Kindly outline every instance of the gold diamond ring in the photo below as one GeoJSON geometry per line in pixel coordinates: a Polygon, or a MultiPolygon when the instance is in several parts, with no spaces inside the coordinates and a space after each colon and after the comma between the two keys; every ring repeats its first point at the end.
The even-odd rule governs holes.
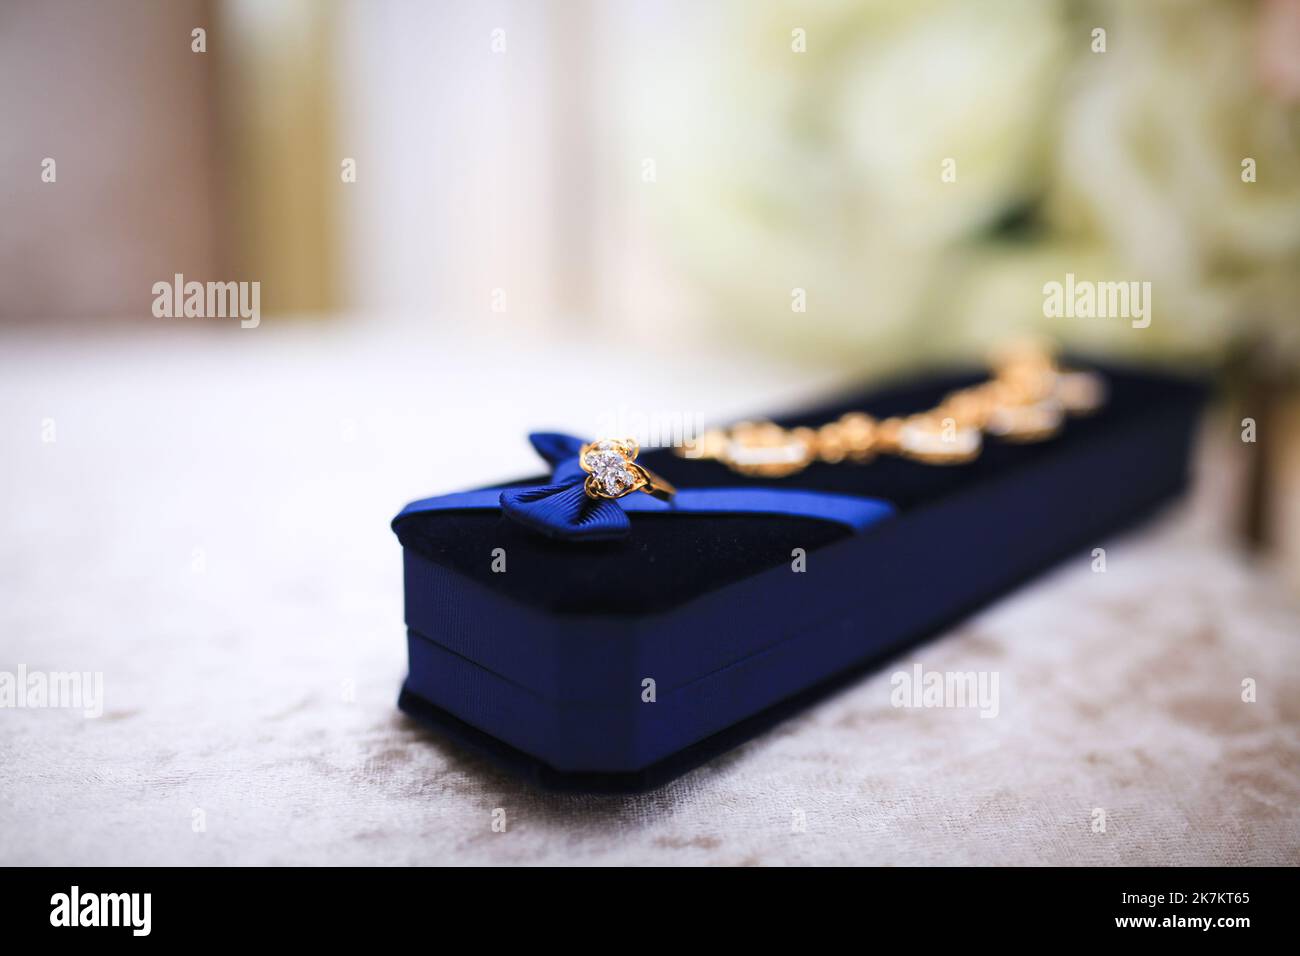
{"type": "Polygon", "coordinates": [[[618,499],[634,491],[641,491],[667,502],[677,491],[668,481],[635,462],[639,449],[637,442],[631,439],[601,439],[582,446],[579,459],[581,467],[588,475],[583,488],[590,498],[618,499]]]}

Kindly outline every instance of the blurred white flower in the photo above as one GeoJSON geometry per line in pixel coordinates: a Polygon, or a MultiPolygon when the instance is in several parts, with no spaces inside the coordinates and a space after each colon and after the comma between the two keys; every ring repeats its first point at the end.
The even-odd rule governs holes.
{"type": "Polygon", "coordinates": [[[999,219],[1006,210],[1038,193],[1045,168],[1043,131],[1059,86],[1063,40],[1059,3],[1013,0],[993,3],[907,3],[908,16],[892,18],[845,47],[833,117],[835,134],[847,153],[845,173],[873,221],[910,246],[931,247],[970,236],[999,219]]]}
{"type": "Polygon", "coordinates": [[[714,9],[717,27],[693,38],[718,50],[717,60],[682,57],[675,98],[656,88],[657,129],[672,131],[659,145],[670,173],[654,197],[679,264],[708,293],[731,334],[858,367],[908,362],[922,355],[979,351],[1016,330],[1042,331],[1088,349],[1215,355],[1246,325],[1281,344],[1296,324],[1293,312],[1300,290],[1300,82],[1287,54],[1300,62],[1300,0],[1096,2],[1001,0],[973,4],[949,0],[828,0],[796,6],[764,0],[714,9]],[[1070,272],[1090,280],[1151,282],[1154,318],[1149,328],[1091,319],[1044,319],[1042,286],[1070,272]],[[1106,51],[1093,51],[1095,28],[1106,29],[1106,51]],[[807,312],[791,310],[794,290],[803,290],[807,312]],[[1242,178],[1247,159],[1256,181],[1242,178]]]}
{"type": "Polygon", "coordinates": [[[1300,113],[1265,87],[1256,54],[1263,6],[1258,3],[1159,2],[1107,4],[1098,18],[1109,26],[1110,51],[1082,63],[1063,113],[1057,224],[1065,232],[1091,234],[1112,251],[1121,268],[1154,284],[1166,329],[1146,344],[1190,352],[1217,351],[1244,322],[1275,329],[1294,322],[1295,280],[1300,263],[1300,113]],[[1243,180],[1245,163],[1251,164],[1255,181],[1243,180]]]}
{"type": "Polygon", "coordinates": [[[680,261],[716,298],[718,311],[743,329],[792,350],[861,366],[897,363],[934,344],[921,320],[947,280],[951,246],[976,235],[1041,186],[1045,138],[1037,132],[1047,118],[1061,75],[1062,16],[1060,4],[1038,0],[1002,0],[972,5],[951,0],[828,2],[796,7],[768,2],[743,4],[722,21],[743,31],[728,43],[717,71],[678,77],[689,93],[679,99],[675,168],[687,184],[671,192],[669,226],[680,261]],[[700,105],[720,86],[728,90],[723,111],[700,105]],[[807,313],[791,311],[794,289],[806,290],[807,313]],[[807,54],[791,49],[794,29],[805,31],[807,54]],[[955,181],[945,181],[945,160],[955,160],[955,181]]]}

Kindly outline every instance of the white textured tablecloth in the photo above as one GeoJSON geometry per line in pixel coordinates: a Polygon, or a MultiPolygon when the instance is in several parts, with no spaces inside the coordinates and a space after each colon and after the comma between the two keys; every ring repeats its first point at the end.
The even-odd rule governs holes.
{"type": "Polygon", "coordinates": [[[1013,863],[1300,864],[1300,616],[1282,589],[1219,542],[1224,476],[1213,470],[1194,498],[1135,533],[1107,542],[1107,573],[1093,574],[1086,554],[806,713],[655,793],[629,798],[539,794],[420,730],[394,708],[404,666],[399,549],[386,523],[406,499],[536,470],[522,436],[531,427],[589,428],[590,389],[629,387],[629,406],[659,410],[669,380],[673,405],[718,418],[815,392],[820,385],[778,370],[712,365],[705,355],[662,356],[641,370],[621,354],[574,350],[539,361],[534,345],[500,335],[455,341],[357,327],[261,329],[240,334],[14,335],[0,339],[0,579],[0,670],[102,671],[106,688],[102,718],[56,709],[0,709],[0,864],[641,863],[1013,863]],[[919,662],[925,670],[998,672],[1001,712],[991,720],[970,709],[893,708],[889,674],[919,662]],[[1242,702],[1242,679],[1256,680],[1258,700],[1242,702]]]}

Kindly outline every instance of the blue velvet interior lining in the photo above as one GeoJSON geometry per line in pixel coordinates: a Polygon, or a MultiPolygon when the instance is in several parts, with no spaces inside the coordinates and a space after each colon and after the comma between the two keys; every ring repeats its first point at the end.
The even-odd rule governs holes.
{"type": "MultiPolygon", "coordinates": [[[[813,561],[816,550],[852,534],[841,525],[817,520],[769,516],[680,515],[643,513],[631,514],[632,530],[626,540],[580,545],[554,541],[524,529],[496,513],[465,511],[406,516],[394,525],[402,545],[520,603],[559,613],[642,614],[667,610],[700,595],[790,560],[793,548],[803,548],[813,561]],[[506,549],[507,573],[494,573],[492,552],[497,548],[506,549]]],[[[1045,443],[1018,445],[989,441],[979,459],[957,467],[937,467],[885,455],[867,464],[815,465],[792,478],[764,481],[745,478],[716,463],[680,459],[664,451],[645,451],[639,460],[680,487],[765,486],[839,492],[879,498],[893,503],[902,513],[934,503],[959,490],[971,490],[1005,472],[1059,455],[1073,443],[1104,441],[1108,430],[1172,404],[1200,403],[1204,387],[1181,377],[1109,367],[1103,369],[1111,393],[1106,406],[1094,416],[1070,420],[1063,434],[1045,443]]],[[[787,425],[824,423],[851,409],[862,409],[880,417],[928,409],[953,389],[982,379],[982,373],[940,375],[848,396],[801,414],[777,419],[787,425]]],[[[535,477],[517,484],[540,484],[546,478],[535,477]]]]}

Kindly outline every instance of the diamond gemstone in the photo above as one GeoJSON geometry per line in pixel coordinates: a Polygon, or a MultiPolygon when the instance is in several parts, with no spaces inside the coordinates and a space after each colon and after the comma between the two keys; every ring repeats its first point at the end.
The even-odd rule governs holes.
{"type": "Polygon", "coordinates": [[[618,444],[610,441],[600,441],[585,455],[585,463],[606,494],[618,496],[636,483],[637,477],[628,467],[627,458],[618,444]]]}
{"type": "Polygon", "coordinates": [[[630,450],[624,443],[610,440],[601,440],[592,445],[584,456],[584,464],[605,494],[612,496],[618,496],[636,485],[639,479],[637,473],[629,467],[631,457],[630,450]]]}
{"type": "Polygon", "coordinates": [[[585,460],[594,473],[601,473],[614,470],[623,469],[625,461],[624,457],[615,451],[597,450],[588,453],[585,460]]]}
{"type": "Polygon", "coordinates": [[[626,467],[621,467],[602,472],[597,475],[607,494],[616,495],[625,490],[635,483],[635,477],[626,467]]]}

